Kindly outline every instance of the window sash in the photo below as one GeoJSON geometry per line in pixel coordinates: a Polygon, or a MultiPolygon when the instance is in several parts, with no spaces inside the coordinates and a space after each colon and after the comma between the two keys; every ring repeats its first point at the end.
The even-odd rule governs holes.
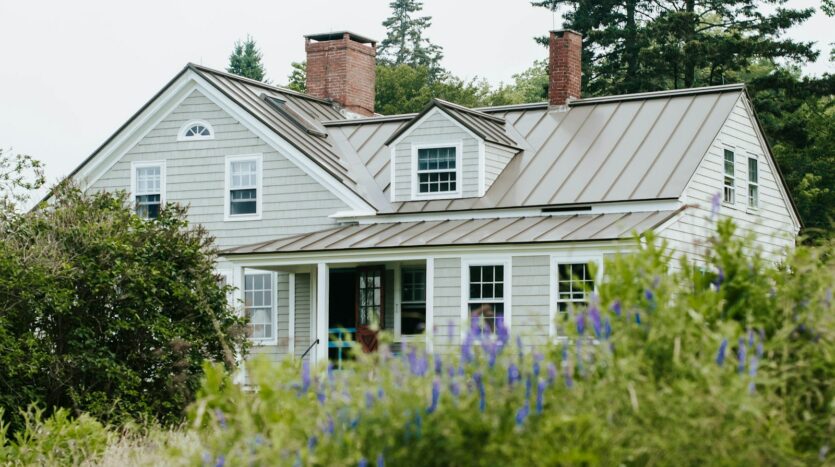
{"type": "Polygon", "coordinates": [[[591,274],[589,263],[558,263],[556,269],[556,300],[558,313],[564,313],[568,311],[568,308],[574,304],[589,304],[590,295],[595,289],[595,282],[591,274]]]}
{"type": "Polygon", "coordinates": [[[482,332],[495,332],[498,318],[504,319],[505,313],[504,307],[505,301],[504,291],[505,279],[505,265],[469,265],[469,290],[467,304],[468,314],[471,320],[483,320],[486,327],[482,332]]]}
{"type": "Polygon", "coordinates": [[[246,316],[250,319],[251,335],[250,337],[255,340],[261,340],[272,339],[275,334],[275,316],[273,312],[273,305],[275,302],[275,295],[271,273],[258,273],[254,274],[246,274],[244,282],[244,311],[246,316]]]}
{"type": "Polygon", "coordinates": [[[232,190],[239,189],[257,188],[258,172],[257,161],[253,159],[247,160],[230,161],[230,187],[232,190]]]}
{"type": "Polygon", "coordinates": [[[457,171],[457,147],[439,147],[437,148],[419,148],[417,156],[417,170],[418,192],[422,194],[451,193],[457,192],[458,188],[457,171]]]}
{"type": "Polygon", "coordinates": [[[759,184],[758,182],[759,178],[758,161],[756,158],[748,158],[748,199],[749,207],[754,208],[758,208],[759,197],[758,188],[759,184]]]}
{"type": "Polygon", "coordinates": [[[425,332],[426,318],[426,269],[422,267],[401,268],[401,288],[400,325],[401,335],[417,335],[425,332]]]}
{"type": "Polygon", "coordinates": [[[136,167],[135,182],[135,195],[158,195],[161,193],[162,177],[162,168],[158,165],[146,166],[136,167]]]}
{"type": "Polygon", "coordinates": [[[724,167],[723,190],[723,203],[734,204],[735,202],[735,157],[733,151],[726,149],[724,151],[724,167]]]}

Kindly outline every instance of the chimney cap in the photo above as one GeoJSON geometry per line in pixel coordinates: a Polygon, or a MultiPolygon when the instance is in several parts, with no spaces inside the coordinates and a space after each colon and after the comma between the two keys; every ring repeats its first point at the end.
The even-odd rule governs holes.
{"type": "Polygon", "coordinates": [[[376,40],[348,31],[337,31],[333,32],[305,35],[305,39],[320,42],[324,41],[339,40],[345,38],[346,36],[353,41],[365,44],[377,44],[376,40]]]}
{"type": "Polygon", "coordinates": [[[551,33],[556,35],[559,37],[563,36],[566,33],[572,33],[581,36],[583,35],[579,32],[575,30],[571,29],[556,29],[550,31],[551,33]]]}

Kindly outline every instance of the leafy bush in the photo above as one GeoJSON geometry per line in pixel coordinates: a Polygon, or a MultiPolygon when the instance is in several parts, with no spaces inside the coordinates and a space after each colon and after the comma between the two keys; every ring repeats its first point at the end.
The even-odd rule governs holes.
{"type": "Polygon", "coordinates": [[[86,412],[108,422],[134,417],[155,419],[165,423],[180,420],[200,383],[203,360],[226,361],[230,367],[235,363],[231,350],[242,343],[241,320],[227,304],[226,289],[219,287],[213,271],[215,251],[210,237],[202,227],[188,226],[184,209],[169,205],[155,222],[141,219],[129,209],[125,194],[100,193],[85,195],[73,186],[58,186],[49,205],[28,213],[14,214],[0,221],[0,349],[0,408],[4,408],[15,432],[24,422],[17,409],[35,403],[49,412],[64,407],[76,414],[86,412]]]}

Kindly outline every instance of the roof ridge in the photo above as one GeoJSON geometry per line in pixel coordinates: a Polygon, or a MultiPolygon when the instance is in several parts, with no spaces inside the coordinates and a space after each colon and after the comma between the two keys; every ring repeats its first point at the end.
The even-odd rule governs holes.
{"type": "Polygon", "coordinates": [[[499,117],[492,115],[458,104],[451,102],[438,98],[433,98],[432,101],[438,105],[442,107],[448,107],[465,112],[472,114],[479,117],[488,119],[494,121],[498,123],[505,124],[506,122],[504,118],[499,117]]]}
{"type": "Polygon", "coordinates": [[[741,91],[745,89],[745,83],[730,84],[667,90],[653,91],[648,92],[581,98],[569,101],[568,105],[573,106],[626,101],[670,97],[677,97],[702,94],[718,93],[736,91],[741,91]]]}
{"type": "Polygon", "coordinates": [[[316,97],[284,87],[270,84],[242,76],[193,63],[189,62],[186,68],[193,68],[198,70],[223,76],[232,79],[264,88],[270,90],[291,95],[331,106],[335,103],[329,100],[316,97]]]}

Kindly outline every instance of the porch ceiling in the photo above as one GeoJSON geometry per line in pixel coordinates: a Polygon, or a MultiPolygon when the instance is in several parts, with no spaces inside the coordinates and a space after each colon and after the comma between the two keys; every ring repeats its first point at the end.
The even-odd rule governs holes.
{"type": "Polygon", "coordinates": [[[447,220],[381,223],[350,225],[272,240],[225,250],[223,255],[296,252],[307,252],[380,248],[435,246],[518,244],[613,240],[627,238],[635,231],[642,233],[656,228],[679,211],[665,210],[661,211],[621,213],[583,214],[559,216],[510,217],[485,219],[447,220]]]}

